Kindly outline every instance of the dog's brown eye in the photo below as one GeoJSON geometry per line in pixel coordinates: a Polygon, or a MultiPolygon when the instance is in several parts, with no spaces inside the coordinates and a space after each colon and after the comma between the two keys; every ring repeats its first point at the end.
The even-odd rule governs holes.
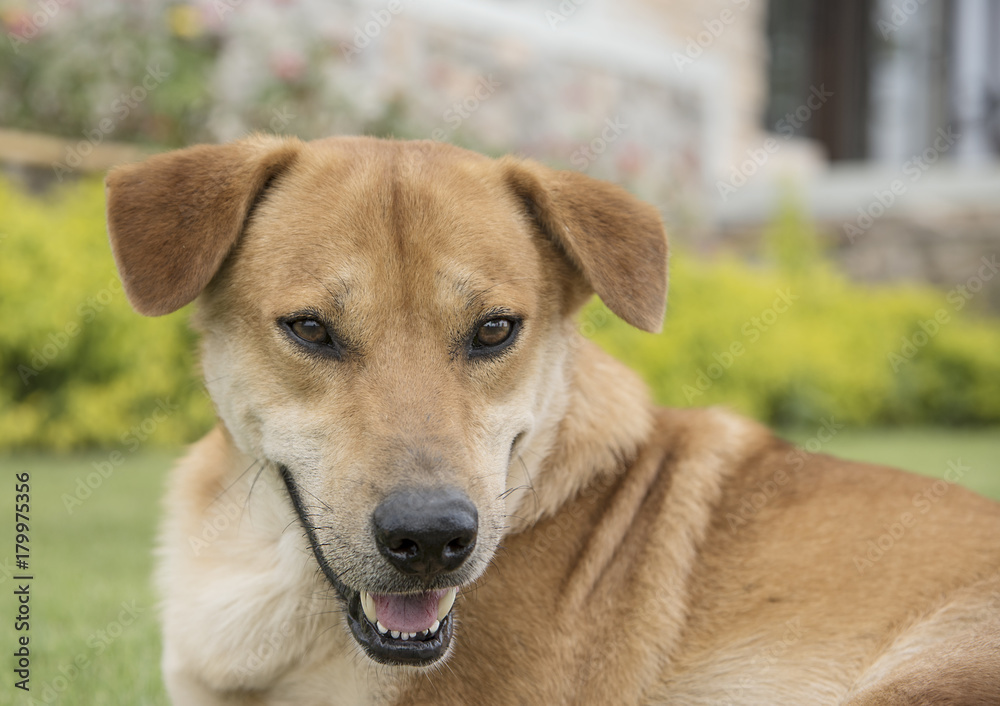
{"type": "Polygon", "coordinates": [[[291,341],[299,345],[311,354],[340,359],[344,353],[341,342],[318,315],[312,315],[307,312],[303,312],[279,319],[277,323],[279,327],[291,341]]]}
{"type": "Polygon", "coordinates": [[[290,323],[289,327],[295,335],[306,342],[321,345],[331,343],[326,327],[318,321],[311,319],[302,319],[290,323]]]}
{"type": "Polygon", "coordinates": [[[487,321],[480,325],[473,342],[473,348],[492,348],[501,345],[510,339],[516,323],[511,319],[507,318],[495,318],[487,321]]]}

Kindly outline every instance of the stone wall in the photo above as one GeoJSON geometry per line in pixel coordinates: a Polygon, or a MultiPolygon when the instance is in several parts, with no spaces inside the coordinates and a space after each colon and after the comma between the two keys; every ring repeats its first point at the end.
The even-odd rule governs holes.
{"type": "Polygon", "coordinates": [[[735,248],[749,258],[760,251],[763,236],[783,201],[791,200],[805,217],[817,224],[817,231],[832,255],[853,278],[869,282],[928,282],[941,287],[943,299],[957,287],[965,287],[969,294],[964,305],[979,311],[1000,312],[1000,274],[997,270],[1000,252],[1000,168],[968,169],[940,161],[911,179],[896,171],[858,165],[827,170],[793,182],[777,180],[752,182],[716,210],[717,223],[701,244],[704,249],[735,248]]]}

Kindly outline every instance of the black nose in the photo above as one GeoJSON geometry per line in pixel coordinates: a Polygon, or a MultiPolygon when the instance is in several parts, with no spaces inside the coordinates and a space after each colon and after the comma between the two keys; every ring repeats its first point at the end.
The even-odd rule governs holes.
{"type": "Polygon", "coordinates": [[[476,543],[478,520],[477,509],[464,492],[452,487],[433,489],[405,489],[394,491],[379,504],[373,514],[375,537],[380,552],[386,559],[404,573],[419,574],[427,577],[457,569],[470,555],[476,543]]]}

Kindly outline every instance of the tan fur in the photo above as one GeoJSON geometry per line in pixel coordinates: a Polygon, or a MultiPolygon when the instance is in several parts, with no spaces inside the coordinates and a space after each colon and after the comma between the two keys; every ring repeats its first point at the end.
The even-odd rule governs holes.
{"type": "Polygon", "coordinates": [[[722,410],[656,410],[639,378],[577,334],[571,317],[593,290],[620,316],[645,330],[658,330],[664,309],[667,247],[656,212],[611,185],[512,158],[495,161],[445,145],[342,138],[309,143],[258,137],[228,146],[191,148],[116,171],[108,179],[108,230],[129,298],[141,313],[167,313],[198,297],[204,370],[221,422],[173,471],[157,576],[163,596],[164,674],[175,705],[532,704],[1000,704],[1000,508],[960,488],[935,486],[934,504],[922,500],[934,482],[896,471],[799,453],[758,425],[722,410]],[[399,591],[413,590],[375,552],[369,528],[375,505],[401,483],[459,486],[479,509],[479,537],[474,553],[456,574],[455,636],[447,656],[427,668],[383,666],[366,657],[345,625],[343,599],[322,572],[278,468],[293,476],[324,558],[344,584],[355,590],[398,580],[399,591]],[[483,313],[500,309],[524,317],[518,340],[501,357],[470,359],[461,343],[483,313]],[[345,344],[337,360],[303,354],[276,321],[301,310],[323,316],[345,344]],[[909,511],[916,520],[876,562],[859,564],[869,545],[909,511]]]}

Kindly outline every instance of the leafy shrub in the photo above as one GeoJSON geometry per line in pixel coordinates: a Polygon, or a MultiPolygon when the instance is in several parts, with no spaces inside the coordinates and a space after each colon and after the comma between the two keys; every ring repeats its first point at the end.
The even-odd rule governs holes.
{"type": "Polygon", "coordinates": [[[725,404],[761,420],[783,426],[811,425],[826,417],[852,425],[998,423],[1000,415],[1000,321],[971,316],[968,299],[925,286],[868,286],[852,282],[822,259],[816,236],[791,204],[785,204],[766,243],[773,265],[754,267],[726,258],[711,262],[673,253],[668,311],[663,334],[653,337],[630,328],[605,311],[599,301],[592,302],[583,313],[585,331],[589,320],[597,342],[644,375],[659,403],[674,406],[725,404]]]}
{"type": "MultiPolygon", "coordinates": [[[[998,423],[1000,413],[1000,323],[958,311],[946,293],[927,287],[884,288],[853,284],[823,262],[808,231],[793,218],[781,216],[772,243],[773,266],[752,266],[732,260],[705,261],[675,251],[672,261],[670,303],[663,335],[654,336],[637,331],[616,319],[595,299],[581,315],[582,330],[645,376],[660,403],[682,406],[722,403],[774,424],[803,424],[831,416],[839,423],[998,423]],[[939,309],[949,316],[933,336],[925,334],[939,309]]],[[[0,180],[0,392],[0,448],[111,446],[127,454],[142,443],[171,444],[195,439],[213,423],[212,407],[196,375],[195,336],[188,330],[186,310],[153,320],[132,312],[119,285],[107,242],[102,184],[94,179],[56,189],[44,197],[31,197],[0,180]]]]}
{"type": "Polygon", "coordinates": [[[192,440],[212,423],[211,405],[194,375],[194,339],[183,312],[156,319],[140,317],[130,309],[119,283],[110,252],[105,228],[103,186],[98,180],[91,180],[53,191],[45,198],[29,197],[5,181],[0,183],[0,342],[0,447],[43,447],[64,449],[97,445],[119,447],[126,453],[147,440],[163,444],[192,440]]]}

